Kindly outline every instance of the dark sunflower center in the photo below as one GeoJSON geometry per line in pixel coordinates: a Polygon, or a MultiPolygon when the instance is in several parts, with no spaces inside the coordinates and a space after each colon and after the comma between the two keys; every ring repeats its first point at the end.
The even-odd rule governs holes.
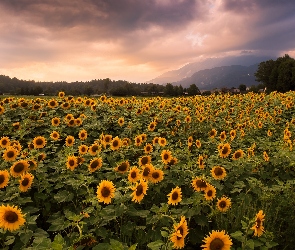
{"type": "Polygon", "coordinates": [[[203,165],[203,159],[200,159],[199,162],[200,165],[203,165]]]}
{"type": "Polygon", "coordinates": [[[12,211],[6,211],[4,215],[4,220],[9,223],[14,223],[18,221],[18,217],[17,213],[16,213],[12,211]]]}
{"type": "Polygon", "coordinates": [[[165,159],[163,160],[167,160],[169,157],[169,156],[166,152],[166,154],[164,154],[163,158],[165,159]]]}
{"type": "Polygon", "coordinates": [[[73,142],[73,140],[71,139],[69,139],[67,140],[68,144],[72,144],[73,142]]]}
{"type": "Polygon", "coordinates": [[[149,175],[150,171],[151,170],[147,167],[146,167],[143,172],[143,176],[145,176],[145,177],[149,175]]]}
{"type": "Polygon", "coordinates": [[[58,136],[57,132],[56,134],[55,132],[53,135],[54,138],[57,138],[58,136]]]}
{"type": "Polygon", "coordinates": [[[92,146],[92,151],[95,152],[98,150],[98,146],[97,145],[93,145],[95,146],[92,146]]]}
{"type": "Polygon", "coordinates": [[[53,121],[54,124],[58,124],[58,120],[57,119],[53,121]]]}
{"type": "Polygon", "coordinates": [[[109,197],[110,193],[110,189],[106,187],[103,187],[101,191],[101,195],[104,197],[109,197]]]}
{"type": "Polygon", "coordinates": [[[141,196],[139,195],[143,194],[143,188],[142,184],[139,184],[136,189],[136,196],[141,196]]]}
{"type": "Polygon", "coordinates": [[[81,133],[80,137],[81,136],[83,138],[87,135],[85,133],[81,133]]]}
{"type": "Polygon", "coordinates": [[[138,143],[142,142],[141,141],[141,139],[137,138],[136,141],[138,143]]]}
{"type": "Polygon", "coordinates": [[[71,159],[69,162],[70,167],[71,166],[74,166],[75,165],[75,161],[71,159]]]}
{"type": "Polygon", "coordinates": [[[124,162],[121,164],[120,165],[118,168],[118,170],[124,172],[122,171],[126,171],[127,167],[128,166],[126,162],[124,162]]]}
{"type": "Polygon", "coordinates": [[[91,168],[93,169],[97,168],[99,164],[98,161],[93,161],[90,165],[91,168]]]}
{"type": "Polygon", "coordinates": [[[4,175],[0,175],[0,184],[4,183],[5,178],[4,175]]]}
{"type": "Polygon", "coordinates": [[[241,157],[241,153],[240,152],[236,152],[235,154],[235,158],[240,158],[241,157]]]}
{"type": "Polygon", "coordinates": [[[146,150],[148,153],[151,149],[151,147],[149,146],[148,147],[147,145],[146,150]]]}
{"type": "Polygon", "coordinates": [[[197,180],[196,182],[196,186],[200,188],[206,188],[207,186],[206,182],[202,180],[197,180]]]}
{"type": "Polygon", "coordinates": [[[227,154],[228,152],[228,147],[223,147],[222,152],[222,154],[227,154]]]}
{"type": "Polygon", "coordinates": [[[110,141],[110,137],[105,137],[105,142],[109,143],[108,142],[110,141]]]}
{"type": "Polygon", "coordinates": [[[8,151],[6,155],[7,155],[8,158],[13,158],[15,156],[15,152],[13,151],[8,151]]]}
{"type": "Polygon", "coordinates": [[[158,139],[155,139],[154,142],[157,143],[158,143],[158,139]]]}
{"type": "Polygon", "coordinates": [[[182,236],[181,237],[177,236],[177,240],[180,240],[183,236],[183,228],[181,227],[177,230],[179,230],[179,232],[182,236]]]}
{"type": "Polygon", "coordinates": [[[210,189],[207,193],[207,196],[211,197],[213,195],[213,191],[211,190],[210,189]]]}
{"type": "Polygon", "coordinates": [[[142,157],[141,162],[144,166],[145,165],[148,163],[148,157],[142,157]]]}
{"type": "Polygon", "coordinates": [[[132,173],[131,171],[131,178],[134,178],[132,179],[136,178],[137,174],[134,170],[132,173]]]}
{"type": "Polygon", "coordinates": [[[86,152],[86,147],[82,147],[81,150],[82,152],[86,152]]]}
{"type": "Polygon", "coordinates": [[[216,176],[220,176],[224,173],[223,172],[222,168],[218,167],[214,169],[214,173],[216,176]]]}
{"type": "Polygon", "coordinates": [[[177,200],[179,195],[178,196],[178,192],[174,191],[176,192],[173,192],[172,196],[172,200],[177,200]]]}
{"type": "Polygon", "coordinates": [[[27,186],[29,183],[29,178],[24,178],[24,181],[23,179],[21,183],[22,185],[23,186],[27,186]]]}
{"type": "Polygon", "coordinates": [[[8,140],[4,139],[1,141],[1,144],[5,146],[6,145],[8,144],[8,140]]]}
{"type": "Polygon", "coordinates": [[[158,172],[154,172],[153,171],[152,176],[154,179],[158,179],[160,176],[158,172]]]}
{"type": "Polygon", "coordinates": [[[119,144],[118,140],[114,140],[113,143],[113,147],[117,147],[119,144]]]}
{"type": "Polygon", "coordinates": [[[75,123],[74,119],[71,119],[69,122],[70,125],[73,125],[75,123]]]}
{"type": "Polygon", "coordinates": [[[50,106],[55,106],[55,102],[54,101],[50,101],[50,106]]]}
{"type": "Polygon", "coordinates": [[[43,140],[41,139],[37,139],[36,141],[36,145],[42,145],[43,144],[43,140]]]}
{"type": "Polygon", "coordinates": [[[150,124],[150,129],[153,129],[154,128],[154,124],[150,124]]]}
{"type": "Polygon", "coordinates": [[[210,133],[210,136],[214,136],[215,134],[214,130],[213,132],[212,130],[210,133]]]}
{"type": "Polygon", "coordinates": [[[161,144],[165,144],[165,141],[163,140],[160,141],[161,144]]]}
{"type": "Polygon", "coordinates": [[[226,207],[226,202],[225,201],[221,201],[219,204],[219,207],[224,208],[226,207]]]}
{"type": "Polygon", "coordinates": [[[18,163],[14,166],[14,170],[13,168],[14,172],[19,173],[20,173],[24,170],[24,166],[23,163],[18,163]]]}
{"type": "Polygon", "coordinates": [[[210,250],[221,250],[223,248],[224,244],[224,243],[221,239],[217,238],[215,238],[210,244],[210,250]]]}

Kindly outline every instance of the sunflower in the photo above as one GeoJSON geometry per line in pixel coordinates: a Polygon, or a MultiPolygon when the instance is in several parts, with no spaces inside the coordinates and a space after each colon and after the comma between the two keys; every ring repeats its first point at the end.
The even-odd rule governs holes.
{"type": "Polygon", "coordinates": [[[209,133],[209,137],[213,139],[217,134],[217,133],[216,129],[211,129],[211,131],[209,133]]]}
{"type": "Polygon", "coordinates": [[[255,225],[250,229],[254,230],[254,236],[258,236],[259,237],[263,234],[264,230],[263,222],[265,219],[264,220],[265,215],[263,214],[263,210],[260,210],[256,215],[255,221],[255,225]]]}
{"type": "Polygon", "coordinates": [[[21,175],[21,179],[19,180],[20,186],[20,191],[23,192],[27,192],[30,187],[31,187],[34,177],[32,174],[28,173],[21,175]]]}
{"type": "Polygon", "coordinates": [[[30,159],[27,161],[29,165],[29,170],[33,170],[37,169],[38,164],[37,163],[35,160],[31,159],[30,159]]]}
{"type": "Polygon", "coordinates": [[[154,183],[156,183],[161,182],[164,178],[164,172],[162,170],[158,169],[153,169],[150,174],[150,176],[149,180],[154,183]]]}
{"type": "Polygon", "coordinates": [[[156,127],[156,124],[158,124],[154,121],[152,122],[148,125],[148,130],[150,131],[154,131],[156,127]]]}
{"type": "Polygon", "coordinates": [[[162,160],[163,163],[165,164],[169,164],[169,162],[170,162],[172,158],[172,154],[170,150],[163,150],[161,154],[162,160]]]}
{"type": "Polygon", "coordinates": [[[120,165],[119,163],[115,169],[115,171],[119,172],[123,174],[127,172],[129,170],[130,164],[128,160],[123,162],[120,163],[120,165]]]}
{"type": "Polygon", "coordinates": [[[245,155],[244,154],[243,150],[239,149],[240,150],[235,151],[232,157],[232,159],[237,160],[240,158],[241,158],[245,155]]]}
{"type": "Polygon", "coordinates": [[[143,141],[142,142],[142,137],[143,136],[139,135],[135,137],[134,142],[135,140],[135,145],[138,146],[140,146],[141,145],[143,141]]]}
{"type": "Polygon", "coordinates": [[[84,141],[85,139],[86,141],[87,135],[87,131],[83,129],[84,130],[80,130],[79,133],[79,139],[84,141]]]}
{"type": "Polygon", "coordinates": [[[168,143],[167,142],[166,138],[160,137],[159,136],[158,143],[159,145],[163,147],[164,146],[168,143]]]}
{"type": "Polygon", "coordinates": [[[65,96],[65,92],[60,91],[58,94],[58,95],[60,98],[64,98],[65,96]]]}
{"type": "Polygon", "coordinates": [[[4,107],[0,105],[0,115],[1,115],[5,112],[5,108],[4,107]]]}
{"type": "Polygon", "coordinates": [[[201,146],[201,141],[200,140],[196,140],[195,145],[196,143],[197,148],[200,148],[201,146]]]}
{"type": "Polygon", "coordinates": [[[141,177],[140,170],[135,166],[131,168],[128,175],[128,181],[132,183],[137,182],[139,180],[140,180],[141,177]]]}
{"type": "Polygon", "coordinates": [[[167,196],[168,196],[168,204],[171,205],[176,205],[182,200],[182,196],[181,187],[180,189],[177,185],[177,187],[173,189],[172,190],[167,196]]]}
{"type": "Polygon", "coordinates": [[[4,229],[5,230],[14,231],[19,229],[25,222],[24,216],[21,211],[17,206],[12,206],[8,205],[6,206],[2,205],[0,208],[0,228],[4,229]]]}
{"type": "Polygon", "coordinates": [[[198,158],[198,164],[200,169],[204,169],[205,167],[204,162],[204,158],[201,154],[198,158]]]}
{"type": "Polygon", "coordinates": [[[178,225],[174,225],[174,231],[171,236],[170,239],[173,244],[173,248],[180,249],[184,248],[185,244],[184,245],[184,240],[188,233],[188,229],[186,219],[185,221],[185,216],[181,216],[181,220],[178,225]]]}
{"type": "Polygon", "coordinates": [[[267,136],[271,137],[272,135],[272,131],[270,130],[267,131],[267,136]]]}
{"type": "Polygon", "coordinates": [[[71,170],[72,172],[78,165],[78,160],[76,156],[70,155],[69,157],[68,155],[67,161],[67,165],[66,163],[67,168],[71,170]]]}
{"type": "Polygon", "coordinates": [[[266,151],[264,151],[263,154],[264,161],[268,162],[269,161],[269,157],[266,151]]]}
{"type": "Polygon", "coordinates": [[[151,162],[151,156],[149,155],[144,156],[140,157],[138,163],[139,161],[139,166],[143,166],[147,164],[150,164],[151,162]]]}
{"type": "Polygon", "coordinates": [[[122,117],[121,116],[118,120],[118,122],[119,126],[123,126],[124,124],[124,118],[122,117]]]}
{"type": "Polygon", "coordinates": [[[42,152],[42,153],[38,155],[37,159],[40,163],[42,161],[46,158],[46,154],[42,152]]]}
{"type": "Polygon", "coordinates": [[[51,122],[52,126],[59,126],[60,122],[60,118],[56,117],[52,118],[51,122]]]}
{"type": "Polygon", "coordinates": [[[1,189],[7,186],[9,181],[9,176],[10,176],[8,171],[6,170],[0,170],[0,189],[1,189]]]}
{"type": "Polygon", "coordinates": [[[20,152],[22,148],[22,147],[19,141],[15,140],[14,141],[10,141],[10,146],[14,147],[18,152],[20,152]]]}
{"type": "Polygon", "coordinates": [[[79,154],[83,155],[87,153],[88,151],[88,146],[83,144],[78,147],[79,153],[79,154]]]}
{"type": "Polygon", "coordinates": [[[102,180],[97,188],[97,197],[99,202],[104,202],[104,204],[109,204],[111,203],[111,199],[114,198],[116,189],[112,181],[104,180],[102,180]]]}
{"type": "Polygon", "coordinates": [[[38,136],[33,139],[33,144],[35,149],[39,149],[44,148],[46,144],[46,140],[45,137],[41,136],[38,136]]]}
{"type": "Polygon", "coordinates": [[[139,184],[137,181],[134,187],[131,187],[131,188],[133,191],[131,195],[133,197],[132,200],[133,201],[137,202],[135,203],[140,203],[146,194],[148,187],[148,186],[147,182],[142,179],[140,179],[139,184]]]}
{"type": "Polygon", "coordinates": [[[112,140],[112,135],[106,135],[103,137],[103,141],[107,144],[110,144],[112,140]]]}
{"type": "Polygon", "coordinates": [[[3,157],[5,161],[14,161],[19,153],[19,151],[13,147],[12,146],[8,146],[4,151],[2,157],[3,157]]]}
{"type": "Polygon", "coordinates": [[[123,138],[122,142],[122,146],[128,146],[132,143],[131,142],[130,138],[123,138]]]}
{"type": "Polygon", "coordinates": [[[73,136],[69,135],[68,135],[65,140],[66,144],[64,144],[68,147],[73,146],[75,141],[75,138],[73,136]]]}
{"type": "Polygon", "coordinates": [[[147,139],[147,135],[144,133],[140,135],[142,139],[142,142],[145,142],[147,139]]]}
{"type": "Polygon", "coordinates": [[[114,138],[113,138],[110,144],[110,148],[114,151],[119,149],[122,143],[119,137],[117,136],[114,138]]]}
{"type": "Polygon", "coordinates": [[[153,146],[149,143],[147,143],[144,148],[144,152],[147,154],[151,153],[153,150],[153,146]]]}
{"type": "Polygon", "coordinates": [[[96,171],[96,170],[101,168],[102,167],[102,163],[103,163],[101,156],[100,158],[96,158],[92,159],[88,166],[88,170],[92,173],[96,171]]]}
{"type": "Polygon", "coordinates": [[[191,136],[189,136],[187,140],[187,142],[188,146],[192,146],[193,142],[193,137],[191,136]]]}
{"type": "Polygon", "coordinates": [[[231,150],[230,144],[226,143],[227,144],[223,144],[221,149],[219,151],[219,156],[223,158],[229,157],[227,156],[230,154],[231,150]]]}
{"type": "Polygon", "coordinates": [[[207,182],[202,179],[198,177],[195,177],[192,181],[192,185],[195,191],[205,191],[205,188],[206,190],[208,184],[207,183],[207,182]]]}
{"type": "Polygon", "coordinates": [[[221,166],[214,166],[211,170],[212,177],[216,180],[223,180],[226,176],[226,172],[225,168],[224,168],[221,166]]]}
{"type": "Polygon", "coordinates": [[[74,122],[76,126],[81,126],[83,122],[83,121],[80,117],[75,119],[74,118],[74,122]]]}
{"type": "Polygon", "coordinates": [[[152,142],[155,147],[156,143],[157,145],[159,141],[159,137],[154,137],[152,142]]]}
{"type": "Polygon", "coordinates": [[[94,156],[98,154],[98,152],[99,154],[101,150],[101,146],[99,144],[95,143],[93,143],[90,147],[89,145],[88,151],[91,156],[94,156]]]}
{"type": "Polygon", "coordinates": [[[76,123],[75,124],[75,119],[73,119],[75,118],[71,119],[67,122],[67,126],[70,127],[74,127],[76,123]]]}
{"type": "Polygon", "coordinates": [[[24,172],[28,171],[28,169],[30,165],[27,161],[28,160],[20,160],[16,162],[11,166],[10,171],[10,172],[13,177],[17,177],[21,176],[24,172]]]}
{"type": "Polygon", "coordinates": [[[220,134],[220,140],[223,141],[226,139],[226,132],[224,131],[223,130],[220,134]]]}
{"type": "Polygon", "coordinates": [[[230,135],[231,141],[232,139],[233,141],[236,136],[236,129],[235,131],[234,129],[230,131],[230,135]]]}
{"type": "Polygon", "coordinates": [[[204,249],[202,250],[229,250],[231,249],[232,241],[230,237],[226,234],[224,230],[220,231],[216,231],[214,230],[202,241],[204,241],[204,245],[200,246],[204,249]]]}
{"type": "Polygon", "coordinates": [[[10,141],[9,137],[2,137],[0,140],[0,146],[1,148],[5,148],[9,146],[10,145],[10,141]]]}
{"type": "Polygon", "coordinates": [[[215,187],[209,184],[208,184],[205,190],[204,191],[204,196],[206,200],[213,200],[216,196],[216,191],[215,187]]]}
{"type": "Polygon", "coordinates": [[[220,199],[218,199],[217,203],[217,207],[219,211],[224,212],[225,212],[230,208],[231,204],[231,199],[224,196],[220,199]]]}
{"type": "Polygon", "coordinates": [[[67,122],[73,119],[75,119],[74,115],[70,113],[69,113],[65,116],[64,120],[67,122]]]}
{"type": "Polygon", "coordinates": [[[47,104],[48,106],[48,107],[52,108],[56,108],[58,106],[58,102],[54,99],[50,99],[52,100],[49,100],[47,104]]]}
{"type": "Polygon", "coordinates": [[[188,115],[188,116],[185,117],[185,122],[187,123],[191,123],[192,118],[188,115]]]}
{"type": "Polygon", "coordinates": [[[57,131],[53,131],[50,135],[51,138],[55,141],[59,139],[60,137],[59,133],[57,131]]]}
{"type": "Polygon", "coordinates": [[[143,169],[142,174],[142,178],[147,181],[148,180],[150,179],[150,175],[151,173],[154,169],[153,165],[151,164],[147,164],[142,166],[143,169]]]}

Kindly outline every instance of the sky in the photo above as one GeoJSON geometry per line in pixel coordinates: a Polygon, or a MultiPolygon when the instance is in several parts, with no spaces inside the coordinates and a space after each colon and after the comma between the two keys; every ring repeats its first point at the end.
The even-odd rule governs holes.
{"type": "Polygon", "coordinates": [[[230,55],[253,54],[276,56],[282,56],[286,53],[295,58],[295,0],[152,0],[0,0],[0,74],[25,80],[46,81],[88,81],[95,79],[125,80],[140,83],[148,81],[168,71],[177,69],[188,63],[214,57],[222,57],[230,55]]]}

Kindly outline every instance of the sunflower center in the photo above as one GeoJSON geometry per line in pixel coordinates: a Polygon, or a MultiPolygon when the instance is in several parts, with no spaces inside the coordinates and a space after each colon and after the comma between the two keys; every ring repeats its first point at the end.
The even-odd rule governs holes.
{"type": "Polygon", "coordinates": [[[97,168],[99,164],[98,165],[98,161],[93,161],[90,165],[91,168],[93,169],[97,168]]]}
{"type": "Polygon", "coordinates": [[[226,202],[225,201],[221,201],[219,204],[219,207],[224,208],[226,207],[226,202]]]}
{"type": "Polygon", "coordinates": [[[154,124],[151,124],[150,127],[150,129],[153,129],[154,128],[154,124]]]}
{"type": "Polygon", "coordinates": [[[132,179],[136,178],[137,175],[135,171],[131,172],[131,178],[134,178],[132,179]]]}
{"type": "Polygon", "coordinates": [[[71,166],[74,166],[75,165],[75,161],[71,159],[69,162],[70,167],[71,166]]]}
{"type": "Polygon", "coordinates": [[[178,198],[178,193],[177,192],[173,192],[172,196],[172,200],[177,200],[178,198]]]}
{"type": "Polygon", "coordinates": [[[8,158],[13,158],[15,156],[15,152],[13,151],[8,151],[6,155],[7,155],[8,158]]]}
{"type": "Polygon", "coordinates": [[[14,223],[18,221],[18,217],[17,213],[16,213],[13,211],[6,211],[4,215],[4,220],[9,223],[14,223]]]}
{"type": "Polygon", "coordinates": [[[228,152],[228,147],[223,147],[222,152],[222,154],[227,154],[228,152]]]}
{"type": "Polygon", "coordinates": [[[214,172],[216,176],[220,176],[224,173],[223,172],[222,168],[218,167],[214,169],[214,172]]]}
{"type": "Polygon", "coordinates": [[[213,195],[213,191],[211,190],[210,189],[207,193],[207,196],[211,197],[213,195]]]}
{"type": "Polygon", "coordinates": [[[110,189],[106,187],[103,187],[101,191],[101,195],[104,197],[109,197],[110,193],[110,189]]]}
{"type": "Polygon", "coordinates": [[[145,165],[148,163],[148,157],[142,157],[141,162],[144,166],[145,165]]]}
{"type": "Polygon", "coordinates": [[[203,159],[200,159],[199,162],[200,165],[203,165],[203,159]]]}
{"type": "Polygon", "coordinates": [[[8,140],[4,139],[1,141],[1,144],[5,146],[6,145],[8,144],[8,140]]]}
{"type": "Polygon", "coordinates": [[[114,140],[113,143],[113,147],[117,147],[119,144],[118,140],[114,140]]]}
{"type": "Polygon", "coordinates": [[[210,250],[221,250],[223,248],[224,244],[224,243],[221,239],[217,238],[215,238],[210,244],[210,250]]]}
{"type": "Polygon", "coordinates": [[[235,157],[236,158],[240,158],[241,157],[241,153],[240,152],[236,152],[235,157]]]}
{"type": "Polygon", "coordinates": [[[169,155],[168,154],[164,154],[163,158],[165,159],[163,160],[167,160],[169,157],[169,155]]]}
{"type": "Polygon", "coordinates": [[[13,167],[14,172],[19,173],[23,171],[24,170],[24,166],[23,163],[17,163],[14,167],[14,169],[13,167]]]}
{"type": "Polygon", "coordinates": [[[42,145],[43,144],[43,140],[41,139],[37,139],[36,141],[36,145],[42,145]]]}
{"type": "Polygon", "coordinates": [[[68,144],[72,144],[73,140],[71,139],[69,139],[67,140],[68,144]]]}
{"type": "Polygon", "coordinates": [[[136,189],[136,196],[141,196],[139,195],[143,194],[143,188],[142,184],[139,184],[136,189]]]}
{"type": "Polygon", "coordinates": [[[4,183],[5,178],[4,175],[0,175],[0,184],[4,183]]]}
{"type": "Polygon", "coordinates": [[[22,185],[23,186],[27,186],[29,183],[29,178],[24,178],[24,181],[23,179],[21,183],[22,185]]]}
{"type": "Polygon", "coordinates": [[[85,133],[81,133],[81,137],[84,138],[86,136],[85,133]]]}
{"type": "Polygon", "coordinates": [[[207,186],[206,182],[202,180],[197,180],[196,183],[197,187],[202,188],[206,188],[207,186]]]}
{"type": "Polygon", "coordinates": [[[143,176],[148,176],[150,172],[150,169],[147,167],[146,167],[143,172],[143,176]]]}
{"type": "Polygon", "coordinates": [[[158,179],[160,175],[159,174],[158,172],[154,172],[153,171],[152,176],[154,179],[158,179]]]}
{"type": "Polygon", "coordinates": [[[93,145],[95,146],[92,146],[92,151],[95,152],[98,150],[98,146],[97,145],[93,145]]]}
{"type": "Polygon", "coordinates": [[[124,162],[121,164],[120,165],[118,168],[119,171],[126,171],[127,167],[127,163],[125,162],[124,162]]]}

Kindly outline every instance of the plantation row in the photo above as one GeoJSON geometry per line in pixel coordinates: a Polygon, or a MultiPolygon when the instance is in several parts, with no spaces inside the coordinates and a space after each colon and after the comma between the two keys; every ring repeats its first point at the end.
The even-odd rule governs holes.
{"type": "Polygon", "coordinates": [[[291,249],[295,242],[292,236],[295,229],[294,221],[295,216],[289,208],[295,205],[293,136],[295,125],[294,106],[295,92],[279,93],[273,91],[270,95],[249,93],[244,95],[218,95],[170,98],[108,98],[104,96],[97,98],[67,96],[61,91],[55,99],[3,97],[0,101],[0,199],[0,244],[3,249],[179,249],[227,250],[232,249],[291,249]]]}

